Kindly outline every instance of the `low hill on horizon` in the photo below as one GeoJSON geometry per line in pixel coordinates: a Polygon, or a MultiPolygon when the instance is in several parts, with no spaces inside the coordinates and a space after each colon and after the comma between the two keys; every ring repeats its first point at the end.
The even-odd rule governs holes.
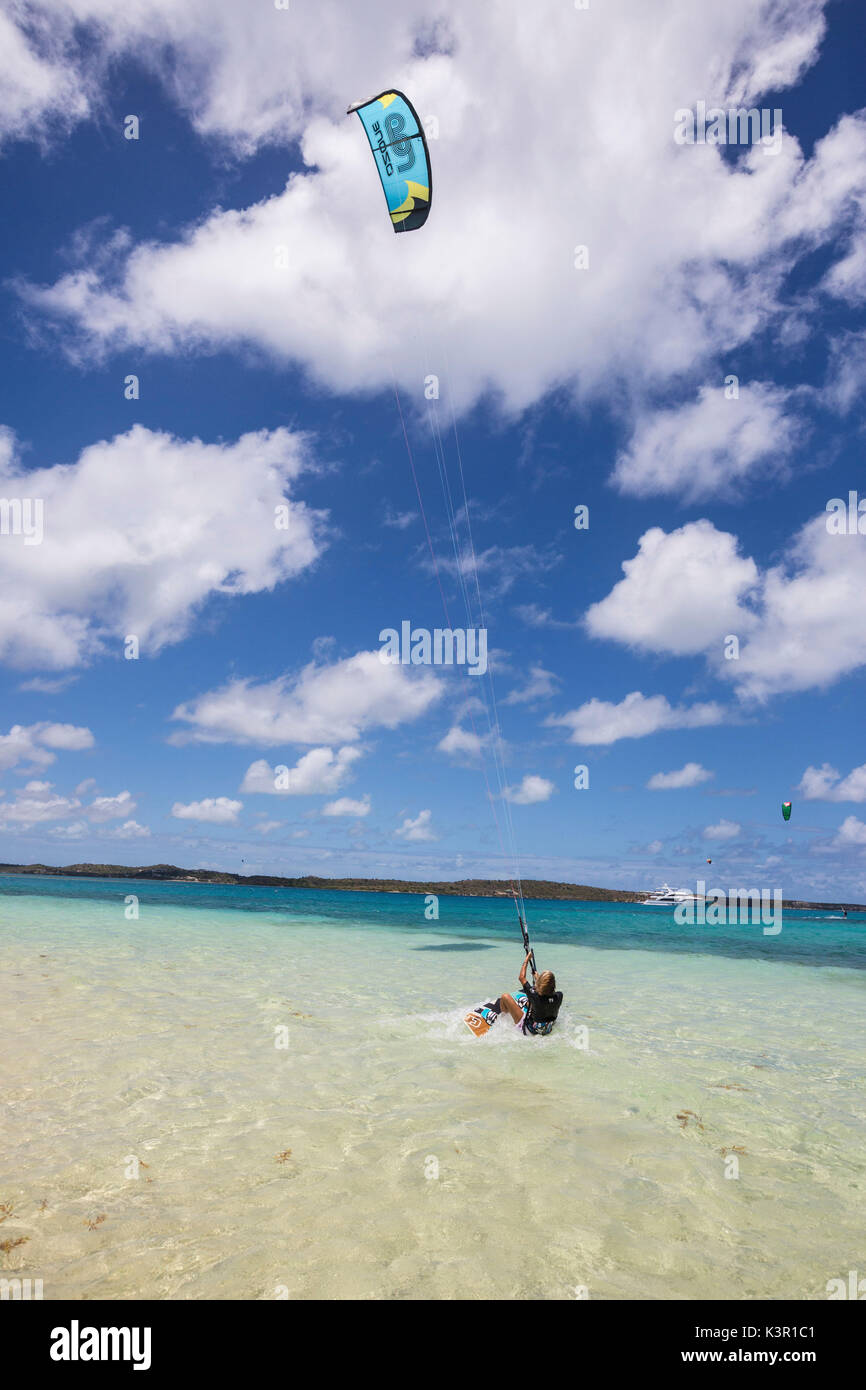
{"type": "MultiPolygon", "coordinates": [[[[417,894],[436,894],[440,896],[511,897],[511,880],[467,879],[453,881],[347,878],[326,878],[310,875],[295,877],[248,875],[205,869],[190,870],[167,864],[134,867],[121,865],[82,863],[64,866],[0,864],[0,874],[54,877],[84,877],[306,889],[417,894]]],[[[523,897],[530,900],[640,902],[652,890],[624,890],[547,880],[523,879],[522,884],[523,897]]],[[[835,908],[858,912],[866,912],[866,904],[815,902],[792,899],[783,901],[783,907],[810,909],[835,908]]]]}

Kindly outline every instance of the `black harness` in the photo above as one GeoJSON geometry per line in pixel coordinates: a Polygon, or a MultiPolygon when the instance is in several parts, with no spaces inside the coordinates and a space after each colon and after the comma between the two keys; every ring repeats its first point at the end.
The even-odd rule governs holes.
{"type": "Polygon", "coordinates": [[[550,995],[542,995],[533,988],[527,991],[529,1005],[529,1015],[532,1022],[539,1023],[550,1023],[555,1022],[563,999],[562,991],[557,991],[550,995]]]}

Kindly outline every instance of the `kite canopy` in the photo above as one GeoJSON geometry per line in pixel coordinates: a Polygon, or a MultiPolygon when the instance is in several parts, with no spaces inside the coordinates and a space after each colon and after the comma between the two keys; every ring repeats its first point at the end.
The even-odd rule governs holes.
{"type": "Polygon", "coordinates": [[[411,231],[423,226],[429,214],[432,194],[432,181],[428,148],[418,116],[409,100],[400,91],[387,91],[378,96],[349,106],[347,113],[357,112],[364,128],[374,155],[395,232],[411,231]]]}
{"type": "Polygon", "coordinates": [[[786,821],[790,820],[792,809],[792,802],[782,802],[782,812],[784,820],[786,821]]]}

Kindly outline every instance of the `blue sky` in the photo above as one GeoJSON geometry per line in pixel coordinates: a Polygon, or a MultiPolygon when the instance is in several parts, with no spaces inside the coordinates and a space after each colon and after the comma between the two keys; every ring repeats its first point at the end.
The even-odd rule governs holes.
{"type": "Polygon", "coordinates": [[[42,544],[0,534],[0,821],[3,861],[165,863],[267,873],[445,878],[510,875],[515,848],[523,875],[638,888],[712,874],[801,896],[866,900],[866,536],[829,533],[826,503],[866,487],[862,458],[866,352],[866,45],[853,3],[732,4],[698,24],[688,5],[536,6],[553,42],[530,43],[516,2],[479,15],[409,3],[385,33],[344,4],[258,13],[243,27],[231,6],[140,5],[132,16],[79,0],[33,10],[26,33],[5,14],[0,29],[3,302],[0,497],[44,500],[42,544]],[[393,84],[412,96],[429,132],[435,197],[428,225],[407,237],[393,237],[367,142],[347,104],[393,84]],[[463,571],[475,585],[461,493],[463,466],[502,740],[488,738],[489,682],[443,667],[388,668],[376,656],[383,628],[445,626],[441,589],[455,627],[477,623],[463,606],[431,420],[439,431],[463,571]],[[779,147],[677,145],[674,114],[697,103],[782,110],[779,147]],[[281,765],[296,770],[289,795],[263,790],[281,765]],[[287,532],[270,521],[281,498],[290,506],[287,532]],[[140,117],[140,139],[123,139],[128,114],[140,117]],[[140,399],[123,398],[127,374],[139,376],[140,399]],[[123,658],[127,634],[140,638],[139,660],[123,658]],[[589,529],[574,529],[575,505],[589,507],[589,529]],[[439,400],[424,400],[428,374],[439,377],[439,400]],[[589,768],[589,788],[574,789],[575,766],[589,768]],[[575,246],[588,246],[588,269],[575,268],[575,246]],[[739,658],[724,659],[727,636],[738,636],[739,658]]]}

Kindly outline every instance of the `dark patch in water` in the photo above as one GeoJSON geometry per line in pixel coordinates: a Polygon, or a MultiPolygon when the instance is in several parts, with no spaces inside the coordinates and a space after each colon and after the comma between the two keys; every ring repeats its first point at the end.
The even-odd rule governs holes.
{"type": "Polygon", "coordinates": [[[491,945],[487,944],[463,943],[456,944],[432,945],[417,946],[411,949],[419,951],[454,952],[481,951],[495,948],[491,945]]]}

